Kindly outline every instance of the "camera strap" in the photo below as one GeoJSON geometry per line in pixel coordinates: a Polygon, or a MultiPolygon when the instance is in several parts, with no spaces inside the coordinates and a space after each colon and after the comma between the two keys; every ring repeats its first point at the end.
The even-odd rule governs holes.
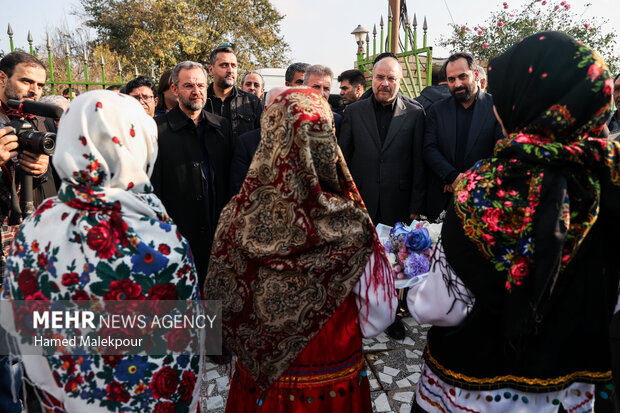
{"type": "Polygon", "coordinates": [[[1,102],[0,108],[0,112],[1,112],[7,116],[7,117],[32,119],[36,118],[36,116],[34,115],[22,112],[20,109],[14,109],[9,107],[4,104],[4,102],[1,102]]]}

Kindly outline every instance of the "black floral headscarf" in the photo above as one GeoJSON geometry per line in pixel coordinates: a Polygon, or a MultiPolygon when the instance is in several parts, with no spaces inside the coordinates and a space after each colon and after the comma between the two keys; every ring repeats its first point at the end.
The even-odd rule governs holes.
{"type": "Polygon", "coordinates": [[[599,210],[601,170],[605,170],[615,184],[620,184],[619,147],[612,141],[590,138],[597,136],[605,124],[610,108],[613,83],[606,66],[598,54],[566,34],[555,32],[542,32],[524,39],[490,62],[488,69],[489,87],[493,94],[496,109],[509,136],[496,144],[493,158],[478,162],[465,176],[455,191],[455,212],[462,222],[465,233],[506,279],[506,335],[514,337],[521,335],[528,324],[542,316],[539,312],[544,299],[549,299],[560,272],[568,265],[597,219],[599,210]]]}

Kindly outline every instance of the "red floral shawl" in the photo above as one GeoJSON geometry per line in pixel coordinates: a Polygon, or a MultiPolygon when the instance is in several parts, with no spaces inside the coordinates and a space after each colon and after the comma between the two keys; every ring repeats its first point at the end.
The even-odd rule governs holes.
{"type": "MultiPolygon", "coordinates": [[[[355,186],[335,138],[332,112],[327,102],[310,89],[295,89],[284,92],[266,111],[261,121],[261,141],[240,192],[223,210],[216,233],[205,288],[205,298],[223,300],[223,337],[260,388],[266,389],[282,374],[343,302],[359,279],[372,251],[381,249],[374,227],[355,186]]],[[[385,282],[384,274],[376,271],[377,284],[385,282]]]]}

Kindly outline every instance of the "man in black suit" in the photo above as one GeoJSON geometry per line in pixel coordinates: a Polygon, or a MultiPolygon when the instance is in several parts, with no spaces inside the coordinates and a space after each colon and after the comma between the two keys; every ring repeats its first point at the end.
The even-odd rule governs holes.
{"type": "Polygon", "coordinates": [[[375,224],[382,223],[393,226],[397,222],[406,222],[420,214],[424,205],[425,187],[425,178],[422,151],[424,124],[424,111],[420,105],[404,98],[398,91],[403,69],[394,57],[384,57],[373,68],[372,84],[373,94],[370,98],[360,100],[348,106],[345,112],[339,143],[352,175],[369,213],[375,224]]]}
{"type": "MultiPolygon", "coordinates": [[[[339,143],[354,180],[370,215],[375,224],[381,223],[392,225],[398,222],[407,222],[418,217],[424,205],[425,189],[425,175],[422,148],[424,125],[424,111],[419,103],[404,98],[398,91],[402,75],[402,69],[397,59],[391,56],[385,56],[374,64],[372,78],[372,94],[369,98],[360,100],[348,106],[345,112],[339,143]]],[[[386,331],[389,336],[398,340],[404,339],[406,331],[401,319],[402,314],[397,314],[396,320],[386,331]]]]}
{"type": "Polygon", "coordinates": [[[170,216],[177,225],[181,234],[187,238],[192,250],[201,286],[206,275],[212,242],[220,212],[229,199],[229,172],[232,149],[232,138],[229,120],[206,112],[203,108],[207,94],[207,81],[206,72],[200,63],[186,61],[180,63],[173,69],[171,89],[178,99],[179,105],[167,113],[155,118],[159,134],[159,151],[151,180],[155,191],[165,206],[170,216]]]}
{"type": "Polygon", "coordinates": [[[503,137],[501,127],[493,113],[493,101],[491,95],[481,91],[478,85],[478,73],[477,63],[470,53],[455,53],[449,57],[444,64],[451,96],[432,105],[427,114],[424,138],[424,158],[428,166],[428,176],[426,214],[430,219],[436,219],[448,205],[452,194],[463,173],[481,159],[491,156],[496,141],[503,137]]]}

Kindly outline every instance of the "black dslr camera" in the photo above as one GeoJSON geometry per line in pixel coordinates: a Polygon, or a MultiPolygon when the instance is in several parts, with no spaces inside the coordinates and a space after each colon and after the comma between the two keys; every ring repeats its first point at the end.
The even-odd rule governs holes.
{"type": "Polygon", "coordinates": [[[54,153],[55,145],[56,133],[42,132],[35,130],[33,125],[29,122],[25,120],[15,120],[5,123],[0,118],[0,127],[9,126],[13,127],[18,138],[18,151],[26,150],[35,154],[44,154],[50,156],[54,153]]]}
{"type": "MultiPolygon", "coordinates": [[[[26,120],[13,120],[9,122],[3,122],[0,118],[0,127],[9,126],[13,127],[18,138],[19,151],[26,150],[35,154],[44,154],[50,156],[54,153],[56,133],[37,131],[32,124],[26,120]]],[[[27,100],[23,101],[13,100],[8,100],[8,106],[26,114],[55,118],[61,118],[63,110],[56,106],[27,100]]]]}

